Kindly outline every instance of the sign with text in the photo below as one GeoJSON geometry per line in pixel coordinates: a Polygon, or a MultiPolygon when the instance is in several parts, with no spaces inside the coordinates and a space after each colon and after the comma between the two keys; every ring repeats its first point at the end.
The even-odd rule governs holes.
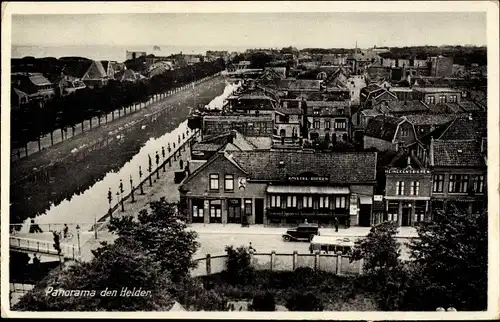
{"type": "Polygon", "coordinates": [[[356,194],[352,194],[350,197],[350,215],[357,215],[358,213],[358,197],[356,194]]]}
{"type": "Polygon", "coordinates": [[[288,181],[293,182],[306,182],[325,183],[329,182],[329,177],[321,176],[288,176],[288,181]]]}

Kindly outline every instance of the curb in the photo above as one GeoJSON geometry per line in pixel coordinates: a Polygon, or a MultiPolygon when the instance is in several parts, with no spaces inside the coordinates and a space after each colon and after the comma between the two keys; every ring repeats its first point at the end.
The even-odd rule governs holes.
{"type": "MultiPolygon", "coordinates": [[[[239,231],[235,232],[227,231],[200,231],[193,229],[190,230],[194,231],[199,234],[211,234],[230,235],[234,234],[253,235],[274,235],[281,236],[283,233],[271,232],[252,232],[248,231],[248,232],[239,231]]],[[[340,233],[322,233],[321,236],[346,237],[365,237],[368,235],[351,234],[347,234],[338,232],[340,233]]],[[[398,235],[394,237],[397,239],[407,239],[418,238],[418,236],[414,235],[398,235]]]]}

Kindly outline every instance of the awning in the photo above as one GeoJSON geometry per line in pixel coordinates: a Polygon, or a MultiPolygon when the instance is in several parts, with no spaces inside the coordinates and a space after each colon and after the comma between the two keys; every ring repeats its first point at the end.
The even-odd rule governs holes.
{"type": "Polygon", "coordinates": [[[317,186],[292,186],[288,185],[284,186],[279,186],[267,186],[267,193],[277,193],[300,194],[349,194],[350,191],[348,187],[339,187],[317,186]]]}
{"type": "Polygon", "coordinates": [[[369,204],[369,205],[373,204],[373,200],[371,196],[361,196],[359,197],[360,201],[360,204],[369,204]]]}

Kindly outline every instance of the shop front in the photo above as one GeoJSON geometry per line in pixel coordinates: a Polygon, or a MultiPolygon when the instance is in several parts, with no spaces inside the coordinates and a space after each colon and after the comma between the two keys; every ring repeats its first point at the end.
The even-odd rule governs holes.
{"type": "Polygon", "coordinates": [[[271,185],[267,187],[267,214],[268,224],[273,225],[295,225],[303,222],[316,223],[324,227],[330,227],[334,225],[335,216],[344,225],[348,217],[349,187],[314,186],[308,185],[271,185]]]}

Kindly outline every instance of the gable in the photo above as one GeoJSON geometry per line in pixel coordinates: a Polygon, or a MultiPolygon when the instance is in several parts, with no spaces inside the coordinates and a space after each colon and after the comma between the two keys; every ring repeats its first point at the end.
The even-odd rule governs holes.
{"type": "Polygon", "coordinates": [[[107,74],[103,66],[100,61],[93,61],[90,67],[87,71],[82,79],[86,80],[91,79],[99,79],[104,78],[108,75],[107,74]]]}
{"type": "Polygon", "coordinates": [[[215,156],[199,168],[187,178],[184,181],[179,188],[180,189],[189,191],[195,189],[193,188],[201,186],[205,187],[209,179],[209,175],[215,173],[219,174],[219,179],[222,184],[225,173],[226,174],[233,174],[236,176],[247,176],[237,165],[237,164],[228,159],[225,155],[221,153],[217,153],[215,156]]]}

